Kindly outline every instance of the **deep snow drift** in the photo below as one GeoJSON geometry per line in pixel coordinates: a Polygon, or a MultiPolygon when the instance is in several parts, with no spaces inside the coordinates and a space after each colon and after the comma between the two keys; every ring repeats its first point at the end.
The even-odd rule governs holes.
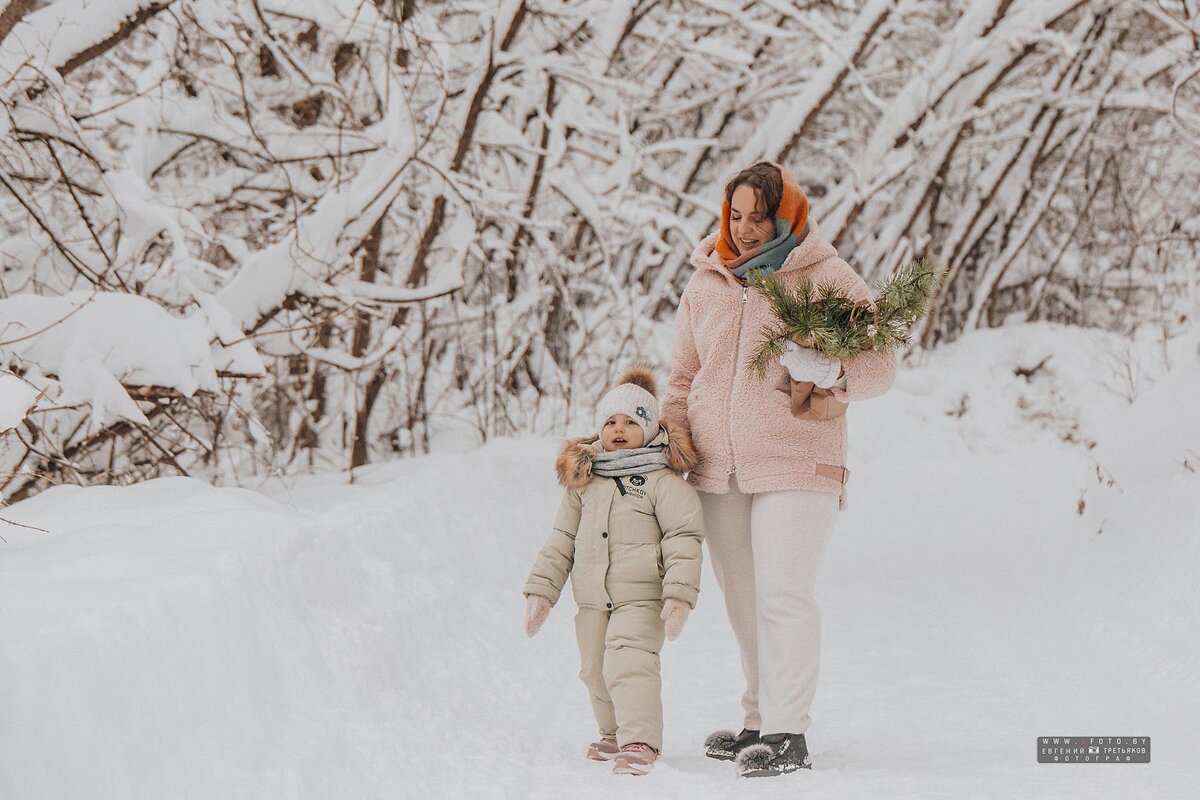
{"type": "Polygon", "coordinates": [[[59,487],[1,512],[4,519],[38,529],[0,525],[0,790],[1,798],[219,798],[906,797],[1185,798],[1199,785],[1200,544],[1200,362],[1195,335],[1170,342],[1167,373],[1155,345],[1047,324],[980,332],[902,369],[892,393],[851,409],[849,507],[840,517],[818,584],[824,618],[822,670],[810,734],[815,770],[767,782],[738,782],[728,764],[705,760],[698,747],[710,729],[739,725],[740,675],[719,592],[707,567],[698,608],[681,638],[664,649],[666,751],[647,778],[617,778],[581,755],[593,729],[577,666],[568,593],[536,639],[523,638],[521,584],[557,508],[553,437],[532,437],[367,468],[351,487],[337,474],[271,484],[256,492],[170,478],[127,488],[59,487]],[[1038,765],[1034,745],[1038,735],[1152,736],[1150,765],[1038,765]],[[1052,356],[1026,380],[1012,370],[1035,365],[1052,356]]]}

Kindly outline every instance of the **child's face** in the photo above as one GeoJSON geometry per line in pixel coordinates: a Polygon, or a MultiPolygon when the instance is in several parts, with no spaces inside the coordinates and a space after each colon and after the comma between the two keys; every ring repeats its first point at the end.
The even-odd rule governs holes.
{"type": "Polygon", "coordinates": [[[614,414],[608,418],[602,427],[601,436],[601,443],[604,450],[609,451],[617,449],[632,449],[642,447],[644,443],[644,432],[640,424],[623,414],[614,414]]]}

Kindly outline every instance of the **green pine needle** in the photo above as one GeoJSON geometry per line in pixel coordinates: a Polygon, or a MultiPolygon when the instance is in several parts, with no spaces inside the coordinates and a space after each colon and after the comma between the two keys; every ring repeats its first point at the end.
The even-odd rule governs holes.
{"type": "Polygon", "coordinates": [[[930,258],[922,257],[903,267],[876,288],[874,310],[856,303],[846,296],[831,282],[814,287],[809,281],[800,281],[794,290],[789,290],[778,274],[754,274],[750,284],[767,298],[778,324],[762,329],[759,347],[747,365],[760,379],[765,378],[769,366],[784,353],[789,340],[816,349],[828,357],[845,360],[866,351],[890,351],[909,344],[911,326],[928,312],[930,303],[945,277],[945,268],[930,258]]]}

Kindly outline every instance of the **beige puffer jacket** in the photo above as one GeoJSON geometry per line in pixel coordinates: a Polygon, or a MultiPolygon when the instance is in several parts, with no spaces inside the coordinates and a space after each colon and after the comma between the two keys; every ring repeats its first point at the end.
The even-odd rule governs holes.
{"type": "Polygon", "coordinates": [[[647,446],[667,445],[666,458],[670,467],[619,479],[591,475],[591,458],[601,450],[598,436],[569,439],[557,459],[558,478],[567,487],[554,524],[554,531],[536,559],[523,591],[527,595],[541,595],[556,604],[569,574],[578,606],[607,610],[626,602],[677,598],[694,607],[700,583],[703,528],[701,505],[696,491],[680,476],[696,462],[696,453],[684,428],[664,419],[658,433],[647,446]]]}

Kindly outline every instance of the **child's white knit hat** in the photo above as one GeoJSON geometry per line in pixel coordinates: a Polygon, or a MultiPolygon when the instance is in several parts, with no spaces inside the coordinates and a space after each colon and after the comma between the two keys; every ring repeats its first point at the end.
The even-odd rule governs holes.
{"type": "Polygon", "coordinates": [[[644,445],[648,445],[659,432],[659,406],[656,396],[656,384],[652,371],[645,367],[635,366],[627,370],[618,382],[599,402],[596,409],[597,431],[601,430],[609,417],[615,414],[624,414],[640,424],[644,433],[644,445]]]}

